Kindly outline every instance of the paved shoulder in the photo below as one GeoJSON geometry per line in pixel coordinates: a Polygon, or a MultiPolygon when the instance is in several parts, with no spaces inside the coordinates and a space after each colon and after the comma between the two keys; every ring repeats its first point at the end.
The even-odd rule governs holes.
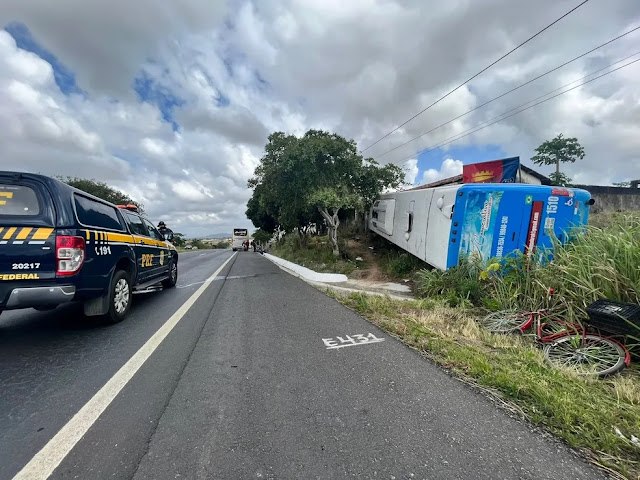
{"type": "Polygon", "coordinates": [[[507,416],[486,399],[322,293],[282,271],[259,255],[240,253],[223,288],[137,472],[136,478],[329,478],[352,476],[363,478],[536,478],[599,478],[599,473],[562,445],[531,431],[529,426],[507,416]]]}

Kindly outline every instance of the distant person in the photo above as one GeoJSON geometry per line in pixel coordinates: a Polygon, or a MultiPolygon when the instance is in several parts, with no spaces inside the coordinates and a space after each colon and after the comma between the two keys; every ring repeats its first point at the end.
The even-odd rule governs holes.
{"type": "Polygon", "coordinates": [[[252,240],[251,242],[251,246],[253,247],[254,254],[256,251],[256,245],[255,241],[252,240]]]}
{"type": "Polygon", "coordinates": [[[173,239],[173,232],[171,229],[167,228],[165,222],[161,220],[158,224],[158,230],[165,240],[172,241],[173,239]]]}

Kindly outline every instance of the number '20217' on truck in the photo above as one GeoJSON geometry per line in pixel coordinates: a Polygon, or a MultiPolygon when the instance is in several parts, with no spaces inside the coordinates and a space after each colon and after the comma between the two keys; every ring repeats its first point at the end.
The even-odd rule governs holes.
{"type": "Polygon", "coordinates": [[[447,186],[395,192],[382,195],[371,208],[369,225],[371,230],[431,265],[443,270],[456,266],[465,257],[486,261],[493,258],[501,258],[518,251],[537,258],[551,254],[555,239],[563,243],[568,241],[572,229],[585,225],[588,221],[590,207],[593,203],[590,193],[581,189],[522,184],[482,184],[478,183],[447,186]]]}
{"type": "Polygon", "coordinates": [[[166,241],[151,222],[126,206],[117,206],[69,186],[55,179],[41,175],[13,172],[0,172],[0,311],[23,308],[49,309],[73,300],[83,302],[85,315],[100,315],[112,322],[121,321],[130,308],[133,290],[143,290],[152,285],[161,284],[168,288],[176,285],[178,254],[173,245],[166,241]]]}

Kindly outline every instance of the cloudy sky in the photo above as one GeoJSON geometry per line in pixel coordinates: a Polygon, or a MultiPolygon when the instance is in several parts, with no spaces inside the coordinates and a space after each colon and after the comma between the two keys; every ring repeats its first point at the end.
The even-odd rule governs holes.
{"type": "MultiPolygon", "coordinates": [[[[233,227],[252,227],[243,214],[251,193],[245,185],[258,162],[269,132],[280,130],[301,135],[309,128],[329,129],[356,140],[362,149],[580,2],[576,0],[450,0],[446,2],[431,0],[183,0],[176,2],[113,0],[105,3],[94,0],[2,0],[0,8],[0,108],[0,168],[93,178],[109,183],[144,203],[152,219],[164,219],[176,230],[193,236],[228,231],[233,227]]],[[[460,173],[462,164],[516,155],[529,166],[534,147],[559,133],[577,137],[586,149],[586,158],[566,170],[576,183],[605,184],[640,177],[640,62],[447,145],[439,145],[526,102],[637,52],[629,61],[640,58],[640,30],[470,114],[386,154],[391,149],[580,54],[640,24],[640,3],[636,0],[593,0],[428,111],[363,153],[384,163],[394,162],[407,168],[407,182],[416,184],[460,173]]]]}

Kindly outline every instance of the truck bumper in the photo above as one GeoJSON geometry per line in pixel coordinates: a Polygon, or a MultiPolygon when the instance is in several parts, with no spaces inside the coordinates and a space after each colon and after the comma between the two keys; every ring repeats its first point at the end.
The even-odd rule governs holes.
{"type": "Polygon", "coordinates": [[[76,292],[76,287],[72,285],[64,286],[21,287],[15,288],[12,290],[3,309],[16,309],[41,306],[50,306],[57,305],[71,301],[74,297],[76,292]]]}

